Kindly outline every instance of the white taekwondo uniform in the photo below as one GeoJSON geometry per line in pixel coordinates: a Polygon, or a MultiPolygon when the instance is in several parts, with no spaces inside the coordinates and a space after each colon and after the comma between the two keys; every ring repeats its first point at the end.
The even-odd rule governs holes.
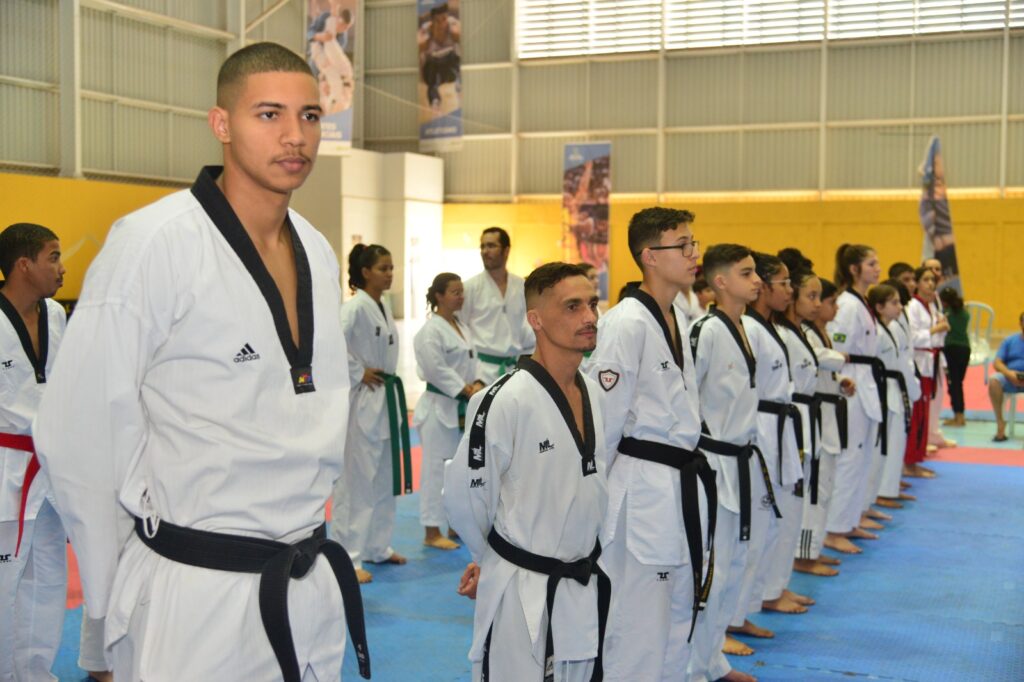
{"type": "Polygon", "coordinates": [[[699,403],[694,365],[684,338],[685,330],[677,330],[675,345],[657,303],[649,294],[632,285],[618,304],[599,320],[599,345],[590,359],[588,373],[602,387],[606,448],[611,457],[609,480],[609,510],[602,537],[605,551],[601,561],[614,585],[610,623],[605,649],[605,681],[674,680],[687,668],[690,651],[690,635],[697,600],[706,599],[711,535],[708,531],[708,496],[714,506],[714,474],[703,455],[695,451],[700,435],[699,403]]]}
{"type": "Polygon", "coordinates": [[[852,356],[844,371],[856,382],[857,389],[855,395],[847,401],[848,415],[848,448],[837,458],[832,497],[829,504],[827,530],[833,533],[846,534],[859,525],[877,440],[878,428],[882,418],[879,382],[883,380],[864,359],[877,361],[877,333],[874,316],[864,298],[853,290],[847,290],[838,296],[836,318],[827,326],[834,348],[852,356]]]}
{"type": "Polygon", "coordinates": [[[206,167],[190,190],[174,193],[117,221],[90,269],[36,419],[36,444],[78,559],[85,597],[92,615],[106,615],[106,642],[117,680],[265,680],[338,679],[345,645],[343,619],[348,618],[358,657],[366,659],[358,587],[345,551],[324,539],[324,503],[342,469],[349,382],[340,314],[339,265],[326,239],[294,211],[288,215],[297,276],[298,346],[293,340],[280,294],[248,235],[216,183],[221,168],[206,167]],[[244,557],[234,552],[242,543],[249,549],[244,557]],[[283,638],[290,611],[291,635],[283,638]],[[217,571],[199,566],[234,565],[217,571]]]}
{"type": "Polygon", "coordinates": [[[509,272],[504,297],[491,276],[486,270],[464,281],[465,301],[459,317],[470,330],[479,359],[481,378],[488,384],[514,367],[519,356],[532,351],[535,337],[526,320],[526,308],[523,278],[509,272]]]}
{"type": "Polygon", "coordinates": [[[52,494],[44,473],[39,473],[39,461],[32,454],[31,426],[44,392],[65,330],[66,318],[62,306],[49,298],[38,302],[39,321],[37,328],[39,354],[35,351],[23,319],[8,299],[0,294],[0,409],[0,438],[10,442],[0,442],[0,616],[0,681],[19,680],[57,680],[50,673],[61,639],[66,597],[66,535],[52,502],[52,494]]]}
{"type": "Polygon", "coordinates": [[[401,391],[401,382],[391,386],[398,365],[399,343],[397,330],[387,297],[378,302],[363,290],[357,289],[353,297],[341,307],[341,320],[347,346],[351,407],[349,412],[344,471],[334,488],[331,533],[348,551],[356,567],[362,567],[362,562],[384,562],[395,552],[390,545],[393,532],[396,505],[395,496],[402,492],[402,486],[395,486],[396,477],[401,478],[401,467],[396,471],[393,460],[393,448],[402,445],[400,424],[408,419],[402,407],[404,400],[394,399],[395,415],[390,414],[387,397],[388,392],[401,391]],[[380,369],[390,377],[386,384],[373,387],[361,382],[366,368],[380,369]]]}
{"type": "Polygon", "coordinates": [[[801,536],[795,558],[819,560],[825,537],[827,517],[834,484],[836,460],[844,449],[847,419],[847,398],[840,394],[840,382],[842,377],[836,373],[845,367],[845,356],[831,348],[831,342],[827,335],[808,322],[804,322],[801,327],[806,339],[814,350],[818,364],[816,385],[813,390],[814,398],[821,401],[821,419],[817,445],[819,455],[817,460],[818,470],[816,503],[813,495],[814,487],[808,477],[805,492],[801,536]]]}
{"type": "Polygon", "coordinates": [[[427,382],[427,390],[420,398],[416,406],[413,423],[421,438],[420,519],[423,526],[441,527],[447,522],[442,499],[442,492],[445,462],[453,457],[462,435],[467,400],[460,395],[466,386],[479,379],[478,363],[468,329],[457,321],[459,332],[440,315],[434,314],[415,335],[413,342],[418,376],[427,382]]]}
{"type": "Polygon", "coordinates": [[[599,596],[609,599],[610,584],[595,561],[600,552],[598,540],[607,507],[606,455],[602,435],[604,431],[596,384],[577,371],[576,382],[583,395],[584,433],[579,433],[569,402],[548,372],[531,358],[522,358],[516,371],[472,396],[467,413],[467,429],[454,457],[445,467],[444,503],[449,520],[480,567],[470,659],[473,663],[473,679],[494,682],[542,682],[548,658],[555,682],[585,682],[591,679],[600,649],[600,631],[599,596]],[[560,571],[576,565],[563,579],[522,567],[528,554],[538,563],[557,564],[560,571]],[[550,621],[546,594],[553,585],[555,589],[550,621]]]}
{"type": "Polygon", "coordinates": [[[881,465],[874,491],[875,495],[890,498],[898,498],[912,408],[912,396],[920,394],[920,388],[911,365],[907,361],[912,355],[909,339],[897,318],[887,325],[878,320],[879,336],[879,354],[886,366],[887,400],[888,415],[886,422],[886,456],[881,457],[881,465]]]}
{"type": "MultiPolygon", "coordinates": [[[[713,308],[692,326],[689,335],[698,384],[701,414],[705,430],[698,445],[716,471],[717,501],[714,578],[708,605],[698,620],[688,677],[695,682],[718,680],[732,669],[722,651],[726,629],[738,607],[746,563],[746,556],[753,531],[751,527],[752,507],[759,506],[775,510],[773,492],[767,479],[769,468],[756,449],[758,396],[756,389],[756,361],[742,341],[739,330],[719,308],[713,308]],[[733,454],[723,453],[724,449],[732,450],[733,454]]],[[[744,316],[741,320],[748,338],[755,322],[744,316]]]]}

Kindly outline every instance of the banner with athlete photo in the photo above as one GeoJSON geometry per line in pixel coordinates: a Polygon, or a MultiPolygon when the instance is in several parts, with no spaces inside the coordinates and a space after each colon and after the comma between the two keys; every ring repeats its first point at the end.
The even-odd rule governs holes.
{"type": "Polygon", "coordinates": [[[939,138],[933,135],[929,143],[924,160],[919,170],[922,177],[922,192],[919,207],[920,220],[925,233],[922,252],[922,259],[935,258],[941,263],[943,278],[940,288],[953,288],[962,295],[962,289],[957,262],[951,215],[948,202],[944,166],[939,138]]]}
{"type": "Polygon", "coordinates": [[[321,120],[321,141],[319,154],[338,154],[351,147],[353,134],[353,120],[355,27],[357,0],[307,0],[306,57],[318,82],[323,113],[321,120]]]}
{"type": "Polygon", "coordinates": [[[599,280],[599,295],[602,301],[608,301],[609,271],[609,204],[611,188],[610,162],[611,144],[607,142],[565,144],[564,151],[562,205],[563,238],[562,242],[565,260],[569,262],[587,263],[595,267],[599,280]]]}
{"type": "Polygon", "coordinates": [[[420,151],[427,152],[453,151],[461,149],[463,132],[462,111],[461,49],[461,25],[459,17],[459,0],[417,0],[417,34],[419,77],[417,88],[420,134],[420,151]]]}

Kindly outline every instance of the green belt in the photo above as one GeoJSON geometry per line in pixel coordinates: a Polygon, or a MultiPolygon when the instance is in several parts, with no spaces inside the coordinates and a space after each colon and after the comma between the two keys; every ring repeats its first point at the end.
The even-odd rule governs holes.
{"type": "Polygon", "coordinates": [[[468,398],[460,395],[453,398],[439,389],[438,387],[428,382],[426,386],[426,391],[457,400],[458,418],[459,427],[460,431],[464,431],[466,413],[468,402],[468,398]]]}
{"type": "Polygon", "coordinates": [[[487,353],[478,352],[477,355],[480,360],[494,365],[498,365],[501,374],[506,374],[516,367],[517,362],[517,358],[513,357],[505,357],[487,354],[487,353]]]}
{"type": "Polygon", "coordinates": [[[408,412],[403,382],[399,376],[380,372],[384,380],[390,435],[393,475],[393,495],[412,494],[412,472],[411,443],[407,416],[408,412]]]}

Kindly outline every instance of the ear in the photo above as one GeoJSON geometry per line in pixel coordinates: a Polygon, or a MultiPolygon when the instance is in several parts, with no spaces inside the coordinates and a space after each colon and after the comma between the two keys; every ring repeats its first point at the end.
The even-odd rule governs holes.
{"type": "Polygon", "coordinates": [[[655,252],[646,247],[641,250],[641,260],[642,264],[651,267],[655,266],[656,262],[655,252]]]}
{"type": "Polygon", "coordinates": [[[214,135],[220,143],[227,144],[231,142],[228,111],[220,107],[213,107],[208,114],[208,123],[214,135]]]}
{"type": "Polygon", "coordinates": [[[531,309],[527,311],[527,320],[529,325],[535,332],[541,330],[543,326],[541,320],[539,313],[536,309],[531,309]]]}

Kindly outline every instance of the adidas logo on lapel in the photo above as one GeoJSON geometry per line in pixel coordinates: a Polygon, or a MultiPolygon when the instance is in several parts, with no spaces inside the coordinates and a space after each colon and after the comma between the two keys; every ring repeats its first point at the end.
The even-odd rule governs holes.
{"type": "Polygon", "coordinates": [[[257,353],[254,350],[248,342],[242,348],[235,356],[233,361],[236,363],[241,363],[251,361],[259,360],[261,356],[257,353]]]}
{"type": "Polygon", "coordinates": [[[599,371],[598,378],[602,389],[607,392],[613,389],[617,384],[621,374],[609,369],[599,371]]]}
{"type": "Polygon", "coordinates": [[[545,439],[545,440],[539,443],[539,453],[544,453],[555,449],[555,446],[551,443],[549,439],[545,439]]]}

